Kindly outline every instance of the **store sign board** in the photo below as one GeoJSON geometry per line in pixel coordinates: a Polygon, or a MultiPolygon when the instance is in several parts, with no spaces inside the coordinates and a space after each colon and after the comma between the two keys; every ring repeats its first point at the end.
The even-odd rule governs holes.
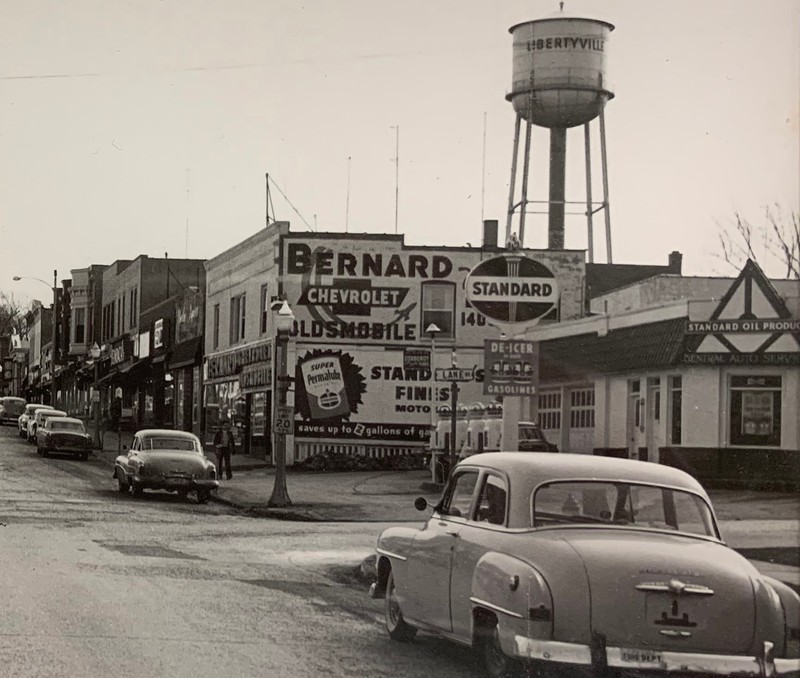
{"type": "Polygon", "coordinates": [[[403,351],[403,365],[404,369],[431,370],[431,352],[425,349],[419,349],[405,348],[403,351]]]}
{"type": "Polygon", "coordinates": [[[484,340],[484,395],[499,396],[533,396],[536,392],[536,383],[538,379],[538,365],[539,359],[538,342],[523,340],[484,340]]]}
{"type": "Polygon", "coordinates": [[[520,254],[511,253],[485,260],[473,268],[467,276],[465,284],[467,298],[472,306],[491,321],[512,325],[529,325],[546,315],[556,307],[559,297],[559,288],[553,273],[543,264],[520,254]]]}
{"type": "Polygon", "coordinates": [[[800,319],[752,319],[748,320],[734,319],[726,320],[700,321],[688,321],[686,330],[687,334],[704,334],[727,333],[731,332],[739,333],[788,332],[800,332],[800,319]]]}
{"type": "Polygon", "coordinates": [[[153,327],[153,345],[154,349],[163,347],[164,343],[164,322],[163,318],[154,321],[153,327]]]}
{"type": "Polygon", "coordinates": [[[266,363],[267,369],[271,365],[272,345],[272,340],[265,342],[244,347],[231,351],[206,357],[206,379],[213,379],[237,375],[245,366],[257,363],[266,363]]]}

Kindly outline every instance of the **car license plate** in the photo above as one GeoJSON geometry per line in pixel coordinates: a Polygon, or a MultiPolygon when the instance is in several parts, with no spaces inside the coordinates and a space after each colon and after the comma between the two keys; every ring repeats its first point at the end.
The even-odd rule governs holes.
{"type": "Polygon", "coordinates": [[[627,665],[644,668],[653,667],[660,667],[663,663],[663,656],[661,652],[638,649],[619,648],[621,662],[627,665]]]}

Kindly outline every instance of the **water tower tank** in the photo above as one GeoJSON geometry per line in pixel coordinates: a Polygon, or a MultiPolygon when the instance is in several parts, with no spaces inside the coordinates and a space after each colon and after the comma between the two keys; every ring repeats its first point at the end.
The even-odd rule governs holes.
{"type": "Polygon", "coordinates": [[[548,128],[568,128],[584,124],[598,116],[607,101],[614,96],[607,83],[606,60],[609,34],[615,27],[606,21],[569,16],[559,12],[554,16],[518,24],[508,29],[513,37],[513,65],[512,90],[506,97],[520,116],[535,125],[548,128]]]}

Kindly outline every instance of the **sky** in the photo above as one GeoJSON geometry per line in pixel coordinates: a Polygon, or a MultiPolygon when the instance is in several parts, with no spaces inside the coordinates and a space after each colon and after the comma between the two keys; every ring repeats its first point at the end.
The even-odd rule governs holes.
{"type": "MultiPolygon", "coordinates": [[[[557,12],[558,2],[533,0],[306,0],[302,3],[285,0],[0,0],[4,39],[0,43],[0,290],[22,299],[48,297],[42,282],[70,276],[68,270],[140,255],[211,258],[265,226],[267,173],[271,180],[272,215],[298,231],[402,233],[407,245],[479,245],[482,219],[498,219],[504,235],[515,115],[505,96],[511,86],[511,26],[557,12]],[[42,279],[12,282],[13,275],[42,279]]],[[[793,0],[652,0],[566,0],[565,11],[614,23],[608,46],[608,75],[616,97],[605,108],[613,262],[666,265],[669,251],[681,251],[686,275],[731,275],[734,271],[721,260],[717,232],[738,212],[760,225],[766,206],[778,203],[785,214],[798,209],[800,190],[800,6],[793,0]]],[[[582,129],[568,132],[566,200],[585,200],[582,129]]],[[[547,197],[548,130],[534,128],[529,200],[547,197]]],[[[569,216],[566,225],[566,247],[587,248],[585,217],[569,216]]],[[[528,216],[525,246],[546,247],[546,218],[528,216]]],[[[601,214],[595,218],[595,259],[606,262],[601,214]]],[[[599,165],[594,164],[594,199],[601,195],[599,165]]]]}

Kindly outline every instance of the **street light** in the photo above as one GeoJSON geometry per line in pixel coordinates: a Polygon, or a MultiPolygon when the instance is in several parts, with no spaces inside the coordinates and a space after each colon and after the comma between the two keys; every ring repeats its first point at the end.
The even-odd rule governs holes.
{"type": "Polygon", "coordinates": [[[294,315],[287,301],[276,301],[272,307],[274,311],[277,306],[274,360],[275,379],[273,392],[272,423],[273,448],[275,457],[275,479],[271,497],[268,502],[268,507],[281,508],[291,505],[286,484],[286,435],[290,431],[293,415],[288,414],[286,403],[290,377],[287,373],[287,358],[289,335],[293,327],[294,315]]]}
{"type": "Polygon", "coordinates": [[[53,348],[51,364],[52,364],[52,396],[53,406],[57,405],[56,400],[57,389],[56,384],[56,373],[55,368],[58,357],[59,340],[58,333],[58,309],[57,276],[57,269],[53,271],[53,283],[52,288],[49,283],[42,279],[37,277],[27,276],[13,276],[13,281],[19,281],[28,279],[37,281],[47,286],[53,292],[53,333],[53,348]]]}
{"type": "Polygon", "coordinates": [[[89,350],[89,355],[93,362],[94,366],[94,381],[92,399],[94,431],[94,444],[96,448],[101,449],[102,448],[100,436],[100,404],[101,402],[99,390],[99,361],[101,354],[101,349],[95,341],[89,350]]]}
{"type": "Polygon", "coordinates": [[[437,460],[434,451],[436,444],[435,404],[436,400],[435,371],[435,340],[436,334],[442,331],[435,323],[431,323],[425,329],[425,333],[429,334],[431,338],[431,351],[430,366],[431,378],[433,382],[431,389],[430,420],[430,440],[429,444],[431,457],[431,464],[432,482],[436,482],[436,470],[437,460]]]}

